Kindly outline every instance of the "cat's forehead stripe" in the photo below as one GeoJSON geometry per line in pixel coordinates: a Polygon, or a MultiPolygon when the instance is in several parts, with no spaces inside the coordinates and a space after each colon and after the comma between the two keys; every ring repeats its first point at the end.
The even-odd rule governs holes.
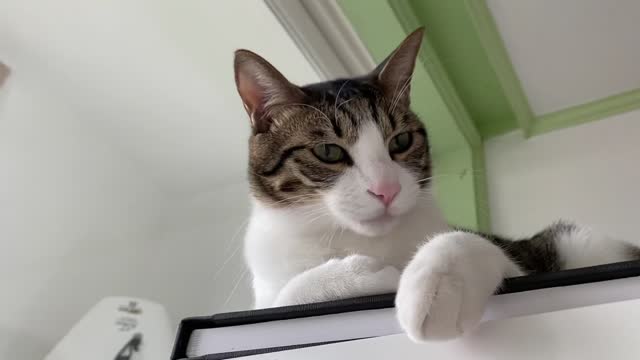
{"type": "Polygon", "coordinates": [[[337,119],[333,116],[329,116],[332,128],[334,132],[337,137],[342,138],[343,136],[343,132],[338,123],[337,119]]]}
{"type": "Polygon", "coordinates": [[[377,159],[387,157],[387,151],[382,134],[376,123],[369,122],[362,125],[360,128],[358,139],[356,143],[353,147],[353,151],[356,162],[363,162],[369,159],[377,159]]]}

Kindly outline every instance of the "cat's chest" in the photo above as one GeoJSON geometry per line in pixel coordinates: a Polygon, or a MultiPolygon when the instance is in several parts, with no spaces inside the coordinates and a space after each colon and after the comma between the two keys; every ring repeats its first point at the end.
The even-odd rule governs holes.
{"type": "Polygon", "coordinates": [[[420,243],[419,239],[413,238],[397,232],[381,237],[366,237],[352,233],[342,234],[342,236],[334,240],[330,247],[325,248],[329,252],[323,257],[344,257],[353,254],[358,254],[370,256],[378,259],[389,265],[392,265],[398,268],[403,268],[410,259],[413,254],[420,243]]]}
{"type": "Polygon", "coordinates": [[[270,273],[275,277],[284,279],[321,264],[332,258],[342,258],[353,254],[368,255],[401,269],[406,265],[418,248],[429,236],[449,230],[446,223],[437,209],[427,204],[415,209],[404,217],[390,233],[378,236],[369,237],[340,226],[330,219],[324,221],[316,221],[312,224],[296,218],[294,214],[279,215],[273,211],[261,209],[255,210],[249,225],[245,239],[245,254],[253,273],[270,273]]]}

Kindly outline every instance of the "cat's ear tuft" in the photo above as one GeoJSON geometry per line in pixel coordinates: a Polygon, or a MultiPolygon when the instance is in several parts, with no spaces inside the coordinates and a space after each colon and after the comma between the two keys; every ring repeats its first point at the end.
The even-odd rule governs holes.
{"type": "Polygon", "coordinates": [[[411,80],[424,34],[424,28],[420,27],[409,35],[372,73],[375,80],[382,89],[385,95],[396,105],[403,105],[408,107],[410,102],[410,90],[411,80]]]}
{"type": "Polygon", "coordinates": [[[236,86],[245,108],[250,117],[252,127],[257,134],[268,131],[272,121],[269,115],[270,109],[277,105],[300,102],[304,97],[302,90],[289,82],[286,78],[267,61],[258,55],[248,50],[237,50],[235,53],[234,66],[236,86]]]}

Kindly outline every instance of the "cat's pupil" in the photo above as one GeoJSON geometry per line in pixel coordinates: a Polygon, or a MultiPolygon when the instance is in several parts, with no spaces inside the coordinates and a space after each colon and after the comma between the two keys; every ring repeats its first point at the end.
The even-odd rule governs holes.
{"type": "Polygon", "coordinates": [[[390,153],[400,153],[405,151],[411,146],[412,142],[412,133],[406,132],[398,135],[394,137],[391,141],[389,145],[389,149],[390,153]]]}

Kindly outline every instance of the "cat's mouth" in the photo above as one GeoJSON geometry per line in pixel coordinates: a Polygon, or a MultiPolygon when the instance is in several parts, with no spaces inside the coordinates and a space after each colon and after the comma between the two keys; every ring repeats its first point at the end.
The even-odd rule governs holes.
{"type": "Polygon", "coordinates": [[[397,224],[398,216],[391,215],[386,212],[382,214],[365,220],[361,220],[356,223],[357,224],[354,229],[357,232],[367,236],[376,236],[383,235],[391,231],[392,228],[397,224]]]}
{"type": "Polygon", "coordinates": [[[365,220],[363,220],[360,222],[366,225],[379,225],[387,223],[393,221],[396,217],[385,212],[385,213],[382,214],[373,218],[365,220]]]}

